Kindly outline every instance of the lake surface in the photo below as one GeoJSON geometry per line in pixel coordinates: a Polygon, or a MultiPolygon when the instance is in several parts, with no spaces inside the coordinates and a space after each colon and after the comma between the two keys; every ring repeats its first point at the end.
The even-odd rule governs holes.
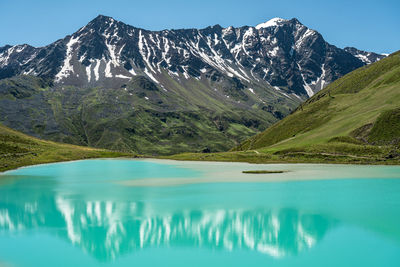
{"type": "Polygon", "coordinates": [[[244,163],[188,162],[153,160],[86,160],[80,161],[41,165],[18,169],[0,174],[0,266],[361,266],[400,266],[400,166],[371,166],[296,164],[257,165],[244,163]],[[289,172],[279,174],[242,174],[242,170],[284,170],[289,172]]]}

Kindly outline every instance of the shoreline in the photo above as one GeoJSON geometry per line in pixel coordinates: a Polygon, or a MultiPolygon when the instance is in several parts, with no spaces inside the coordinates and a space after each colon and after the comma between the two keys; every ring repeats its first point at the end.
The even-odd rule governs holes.
{"type": "Polygon", "coordinates": [[[286,161],[280,160],[260,161],[254,162],[250,160],[237,161],[231,160],[217,159],[211,160],[213,159],[178,159],[167,157],[138,156],[131,157],[125,156],[119,156],[117,157],[96,157],[82,158],[67,160],[54,161],[39,163],[30,164],[19,166],[1,171],[0,172],[0,176],[5,173],[11,171],[19,169],[42,165],[61,163],[73,162],[78,161],[99,159],[100,160],[116,160],[120,159],[135,160],[145,160],[164,161],[178,162],[219,163],[239,163],[259,165],[267,164],[265,165],[280,164],[284,165],[291,164],[296,164],[319,165],[330,165],[334,166],[341,165],[347,166],[351,165],[360,166],[400,166],[400,162],[375,162],[371,163],[355,162],[341,162],[337,161],[333,162],[313,161],[286,161]]]}
{"type": "MultiPolygon", "coordinates": [[[[42,165],[79,162],[85,160],[114,160],[145,161],[157,164],[173,165],[174,167],[191,169],[199,172],[199,175],[192,177],[152,177],[136,179],[128,179],[109,181],[113,184],[130,187],[167,187],[191,185],[202,184],[219,184],[228,183],[232,184],[245,183],[268,183],[291,182],[314,181],[343,180],[376,179],[400,179],[400,169],[397,171],[400,165],[377,165],[343,164],[309,163],[272,163],[256,164],[245,162],[197,161],[183,161],[166,159],[139,157],[118,157],[114,158],[102,158],[80,159],[67,161],[46,163],[20,167],[16,169],[23,169],[42,165]],[[270,173],[251,175],[242,172],[244,170],[257,171],[261,169],[267,170],[273,172],[285,169],[286,171],[282,173],[270,173]],[[394,171],[384,172],[388,168],[394,168],[394,171]]],[[[13,170],[9,170],[0,173],[0,181],[2,176],[11,175],[13,170]]]]}
{"type": "MultiPolygon", "coordinates": [[[[243,160],[217,159],[188,158],[184,158],[174,157],[175,155],[171,156],[159,157],[154,157],[154,159],[160,159],[180,161],[185,161],[192,162],[190,161],[199,162],[239,162],[255,164],[318,164],[341,165],[363,165],[386,166],[400,166],[400,161],[379,161],[373,160],[370,162],[363,162],[357,161],[353,162],[345,161],[331,161],[329,160],[325,161],[321,161],[315,160],[316,161],[296,160],[292,160],[288,161],[282,160],[259,160],[256,158],[251,158],[247,160],[243,159],[243,160]]],[[[146,158],[152,158],[151,156],[146,158]]]]}
{"type": "Polygon", "coordinates": [[[190,185],[207,184],[223,184],[227,183],[231,184],[246,183],[268,183],[291,182],[319,181],[349,180],[379,179],[400,179],[400,177],[382,177],[378,178],[374,177],[339,177],[335,178],[327,177],[329,178],[313,177],[309,178],[305,177],[298,178],[292,177],[282,177],[272,176],[264,177],[260,176],[258,177],[246,177],[224,178],[225,177],[217,178],[213,177],[209,178],[151,178],[132,180],[125,180],[114,182],[113,183],[123,186],[132,187],[169,187],[190,185]]]}
{"type": "MultiPolygon", "coordinates": [[[[101,159],[109,160],[114,159],[122,159],[127,158],[125,159],[130,159],[129,157],[119,156],[117,157],[108,157],[110,158],[104,157],[95,157],[81,158],[66,160],[52,161],[40,163],[36,163],[18,166],[14,167],[1,171],[0,172],[0,176],[5,173],[11,171],[13,171],[19,169],[27,168],[35,166],[46,165],[51,164],[64,163],[80,161],[86,160],[101,159]]],[[[135,159],[135,157],[132,157],[132,159],[135,159]]]]}

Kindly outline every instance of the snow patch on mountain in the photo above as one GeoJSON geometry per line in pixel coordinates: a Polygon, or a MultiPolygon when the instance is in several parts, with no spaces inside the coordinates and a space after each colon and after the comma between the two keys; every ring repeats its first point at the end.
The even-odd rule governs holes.
{"type": "Polygon", "coordinates": [[[79,37],[74,38],[72,35],[69,41],[66,46],[67,46],[66,55],[66,59],[65,57],[64,63],[60,71],[55,77],[55,81],[58,82],[62,79],[67,77],[72,73],[74,72],[73,66],[71,63],[71,62],[73,55],[73,46],[78,43],[79,43],[79,37]]]}
{"type": "Polygon", "coordinates": [[[8,64],[9,57],[10,55],[13,51],[14,47],[12,47],[10,48],[4,52],[0,54],[0,66],[2,67],[8,64]]]}
{"type": "Polygon", "coordinates": [[[367,64],[371,64],[372,63],[370,59],[365,55],[361,54],[358,54],[354,56],[360,59],[360,60],[367,64]]]}
{"type": "Polygon", "coordinates": [[[275,47],[270,51],[268,51],[268,54],[272,57],[276,57],[278,54],[278,52],[280,48],[281,47],[277,46],[275,47]]]}
{"type": "Polygon", "coordinates": [[[96,60],[96,64],[94,68],[94,72],[96,81],[100,80],[99,79],[99,69],[101,62],[101,60],[97,59],[96,60]]]}
{"type": "Polygon", "coordinates": [[[262,28],[265,28],[277,26],[281,23],[284,22],[288,21],[287,20],[280,18],[276,17],[278,18],[274,18],[268,21],[257,25],[255,28],[258,30],[262,28]]]}
{"type": "Polygon", "coordinates": [[[315,31],[311,30],[312,29],[307,29],[305,33],[296,41],[295,45],[296,49],[300,49],[300,48],[305,40],[307,40],[307,38],[313,35],[314,33],[315,35],[315,31]]]}
{"type": "Polygon", "coordinates": [[[86,67],[86,73],[88,78],[88,82],[92,81],[91,80],[91,65],[90,65],[86,67]]]}
{"type": "Polygon", "coordinates": [[[297,65],[300,71],[303,82],[304,88],[305,89],[308,96],[310,97],[314,95],[314,93],[311,87],[310,88],[310,84],[307,83],[303,73],[302,70],[301,66],[297,63],[297,65]]]}
{"type": "Polygon", "coordinates": [[[115,77],[125,79],[132,79],[130,77],[120,74],[116,75],[115,76],[115,77]]]}
{"type": "Polygon", "coordinates": [[[134,69],[130,69],[129,71],[132,75],[136,76],[137,74],[134,69]]]}
{"type": "Polygon", "coordinates": [[[113,76],[113,74],[111,72],[111,63],[113,62],[109,61],[106,63],[105,73],[105,77],[110,78],[114,77],[113,76]]]}
{"type": "Polygon", "coordinates": [[[371,52],[367,52],[365,51],[359,50],[353,47],[347,47],[343,49],[347,52],[348,52],[354,56],[359,59],[365,64],[367,64],[367,65],[375,62],[387,56],[388,55],[383,54],[379,54],[371,52]]]}
{"type": "Polygon", "coordinates": [[[145,68],[144,71],[147,76],[156,83],[159,84],[159,81],[154,77],[150,71],[149,72],[147,68],[145,68]]]}

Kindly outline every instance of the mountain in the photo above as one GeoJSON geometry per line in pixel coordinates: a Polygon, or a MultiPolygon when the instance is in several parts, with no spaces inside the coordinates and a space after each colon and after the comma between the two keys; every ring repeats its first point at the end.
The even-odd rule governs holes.
{"type": "Polygon", "coordinates": [[[384,57],[381,55],[376,53],[359,50],[353,47],[345,47],[344,49],[345,51],[350,53],[354,56],[358,58],[366,64],[370,64],[376,62],[384,57]]]}
{"type": "Polygon", "coordinates": [[[217,25],[203,29],[194,29],[150,31],[133,27],[105,16],[101,15],[73,34],[44,47],[36,48],[26,45],[7,46],[0,48],[0,79],[22,74],[31,74],[42,77],[49,77],[60,85],[91,86],[110,84],[121,84],[138,75],[144,75],[162,88],[171,87],[165,76],[169,76],[182,83],[191,78],[202,80],[206,78],[216,81],[233,77],[246,84],[259,83],[265,87],[276,86],[290,93],[310,96],[321,89],[324,85],[365,64],[375,62],[385,56],[350,48],[340,49],[327,43],[319,33],[304,26],[296,19],[287,20],[276,18],[255,27],[225,28],[217,25]]]}
{"type": "Polygon", "coordinates": [[[7,46],[0,48],[0,110],[1,123],[38,137],[62,142],[154,154],[168,154],[186,151],[221,151],[233,146],[289,114],[299,103],[316,93],[329,83],[355,69],[380,59],[385,56],[356,50],[343,50],[327,43],[319,33],[304,26],[296,19],[286,20],[277,18],[253,27],[225,28],[217,25],[203,29],[192,29],[149,31],[133,27],[105,16],[100,15],[73,34],[44,47],[37,48],[27,45],[7,46]],[[14,95],[15,91],[30,92],[28,97],[14,95]]]}
{"type": "Polygon", "coordinates": [[[291,114],[261,133],[247,140],[233,149],[230,153],[210,155],[206,158],[200,155],[181,155],[176,158],[185,158],[231,160],[265,162],[278,161],[293,162],[329,162],[399,164],[400,160],[400,51],[380,61],[356,70],[335,81],[302,104],[291,114]]]}
{"type": "Polygon", "coordinates": [[[89,158],[96,158],[107,157],[105,158],[124,156],[134,156],[131,154],[123,153],[85,147],[81,147],[72,145],[62,144],[46,141],[31,137],[11,129],[0,124],[0,172],[10,169],[13,169],[21,166],[45,163],[61,161],[82,159],[89,158]]]}

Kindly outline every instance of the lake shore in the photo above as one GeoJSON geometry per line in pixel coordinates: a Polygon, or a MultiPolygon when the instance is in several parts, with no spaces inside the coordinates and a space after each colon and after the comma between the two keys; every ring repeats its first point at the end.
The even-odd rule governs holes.
{"type": "Polygon", "coordinates": [[[171,177],[167,178],[153,177],[142,179],[118,180],[112,183],[130,187],[155,187],[178,186],[197,184],[222,183],[259,183],[280,182],[322,180],[353,179],[400,179],[400,166],[370,165],[331,164],[286,163],[272,164],[256,164],[241,162],[220,162],[216,161],[212,162],[204,161],[182,161],[163,159],[154,159],[146,158],[141,160],[161,164],[172,165],[176,167],[202,171],[201,176],[188,178],[182,177],[171,177]],[[253,175],[243,173],[244,170],[249,171],[258,171],[261,170],[267,170],[272,173],[268,173],[253,175]],[[382,176],[379,170],[390,167],[393,171],[382,176]],[[342,165],[344,168],[337,169],[342,165]],[[286,170],[279,174],[281,170],[286,170]]]}
{"type": "MultiPolygon", "coordinates": [[[[141,160],[150,160],[167,162],[168,161],[174,162],[178,161],[185,162],[204,162],[212,163],[210,162],[255,164],[259,165],[266,164],[318,164],[341,165],[339,164],[348,165],[363,165],[367,166],[380,165],[384,166],[387,165],[400,166],[400,161],[395,160],[391,161],[372,161],[358,162],[336,161],[320,161],[316,159],[314,160],[293,160],[287,161],[275,159],[267,159],[260,153],[255,157],[251,156],[247,157],[239,156],[232,156],[232,154],[239,154],[236,152],[227,152],[203,154],[199,153],[194,153],[180,154],[169,156],[162,156],[158,157],[130,155],[126,153],[108,151],[98,151],[104,152],[91,156],[84,155],[80,157],[45,159],[37,161],[16,162],[13,164],[11,163],[5,167],[0,165],[0,174],[8,171],[31,166],[56,163],[95,159],[118,159],[141,160]]],[[[244,168],[242,171],[246,171],[244,168]]]]}
{"type": "Polygon", "coordinates": [[[162,156],[157,158],[187,161],[208,161],[231,162],[243,162],[260,164],[291,163],[341,164],[370,165],[400,165],[400,158],[387,158],[383,157],[357,156],[349,154],[321,153],[309,153],[305,154],[297,153],[288,155],[284,155],[268,152],[267,153],[254,150],[247,151],[210,153],[185,153],[168,156],[162,156]]]}

